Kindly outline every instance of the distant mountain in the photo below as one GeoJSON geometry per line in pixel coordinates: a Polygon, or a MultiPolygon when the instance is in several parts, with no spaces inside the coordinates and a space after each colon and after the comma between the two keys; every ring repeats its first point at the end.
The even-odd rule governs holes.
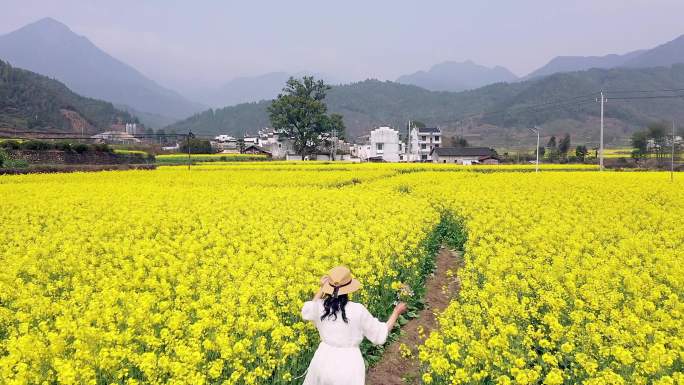
{"type": "Polygon", "coordinates": [[[602,56],[560,56],[553,59],[547,64],[524,77],[525,80],[551,75],[556,73],[582,71],[594,68],[605,69],[619,67],[624,65],[631,60],[643,54],[647,50],[640,50],[621,55],[613,54],[602,56]]]}
{"type": "Polygon", "coordinates": [[[69,132],[91,134],[105,130],[111,124],[120,121],[131,122],[136,119],[126,112],[116,109],[111,103],[80,96],[70,90],[63,84],[53,79],[25,70],[13,67],[7,63],[0,61],[0,132],[13,133],[17,131],[69,132]]]}
{"type": "Polygon", "coordinates": [[[669,42],[644,52],[640,55],[633,58],[624,63],[624,66],[634,68],[640,68],[664,66],[669,66],[680,63],[684,63],[684,35],[683,35],[669,42]]]}
{"type": "MultiPolygon", "coordinates": [[[[435,125],[452,132],[464,130],[470,142],[493,145],[515,145],[528,139],[526,127],[542,125],[546,134],[570,132],[575,139],[584,143],[597,140],[599,108],[592,95],[550,108],[530,109],[526,107],[574,98],[578,95],[595,93],[602,89],[612,90],[684,88],[684,65],[676,65],[668,68],[628,69],[594,69],[586,71],[556,74],[536,80],[511,83],[498,83],[474,90],[456,93],[430,91],[414,86],[371,80],[333,88],[326,99],[330,111],[343,114],[349,138],[359,137],[380,124],[403,128],[409,119],[418,120],[430,125],[435,125]]],[[[168,127],[180,132],[189,130],[206,135],[219,133],[241,135],[270,125],[267,110],[269,100],[206,111],[168,127]]],[[[650,122],[666,118],[684,120],[684,99],[645,100],[634,103],[615,101],[607,108],[606,142],[624,144],[630,133],[650,122]]]]}
{"type": "Polygon", "coordinates": [[[331,76],[320,74],[311,74],[303,72],[295,73],[277,72],[273,72],[257,76],[236,78],[226,83],[217,89],[203,90],[196,95],[195,98],[205,104],[214,107],[221,107],[235,105],[242,103],[257,102],[263,100],[269,100],[274,98],[280,93],[286,82],[291,77],[295,77],[300,78],[306,75],[312,75],[318,79],[322,79],[331,84],[337,83],[331,76]]]}
{"type": "Polygon", "coordinates": [[[0,36],[0,59],[10,62],[14,66],[22,68],[58,79],[79,94],[108,101],[118,105],[126,105],[136,110],[177,119],[185,118],[202,109],[200,105],[190,102],[178,94],[155,83],[130,66],[112,57],[97,47],[85,37],[75,34],[65,25],[51,18],[45,18],[8,34],[0,36]]]}
{"type": "Polygon", "coordinates": [[[579,71],[595,68],[604,68],[604,69],[621,67],[638,68],[660,67],[663,66],[668,67],[674,64],[684,63],[684,34],[674,40],[651,49],[647,49],[630,52],[626,54],[620,55],[613,54],[604,56],[562,56],[554,58],[547,64],[524,77],[523,80],[527,80],[557,73],[579,71]]]}
{"type": "Polygon", "coordinates": [[[517,76],[504,67],[498,66],[491,68],[479,65],[471,61],[460,62],[448,61],[433,66],[429,71],[419,71],[409,75],[400,76],[396,82],[398,83],[417,86],[434,91],[449,91],[454,92],[477,88],[496,83],[503,82],[510,82],[518,80],[517,76]]]}

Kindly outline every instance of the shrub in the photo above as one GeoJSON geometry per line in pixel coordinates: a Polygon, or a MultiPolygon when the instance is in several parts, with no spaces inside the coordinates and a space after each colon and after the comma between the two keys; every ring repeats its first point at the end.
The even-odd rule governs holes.
{"type": "Polygon", "coordinates": [[[20,148],[20,144],[18,141],[14,140],[8,140],[0,142],[0,148],[3,148],[9,150],[16,150],[20,148]]]}
{"type": "Polygon", "coordinates": [[[72,150],[79,154],[82,154],[88,151],[89,150],[89,146],[85,144],[81,143],[76,143],[71,146],[72,150]]]}
{"type": "Polygon", "coordinates": [[[58,150],[68,152],[72,151],[72,143],[68,142],[58,142],[53,146],[58,150]]]}
{"type": "Polygon", "coordinates": [[[37,140],[28,140],[20,144],[20,148],[24,150],[44,151],[53,149],[55,148],[54,144],[48,142],[37,140]]]}
{"type": "Polygon", "coordinates": [[[94,144],[92,145],[92,149],[97,152],[104,152],[111,153],[115,151],[105,143],[100,143],[102,144],[94,144]]]}

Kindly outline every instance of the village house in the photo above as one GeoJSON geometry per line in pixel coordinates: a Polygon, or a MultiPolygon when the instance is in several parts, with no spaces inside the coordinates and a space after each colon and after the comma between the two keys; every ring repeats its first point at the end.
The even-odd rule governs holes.
{"type": "Polygon", "coordinates": [[[485,147],[460,147],[456,148],[450,147],[436,147],[432,152],[432,159],[433,163],[448,163],[464,165],[487,164],[499,164],[497,152],[492,149],[485,147]]]}
{"type": "Polygon", "coordinates": [[[217,135],[212,142],[212,146],[219,152],[226,153],[235,153],[239,152],[237,140],[236,138],[228,135],[217,135]]]}
{"type": "Polygon", "coordinates": [[[399,137],[399,132],[389,127],[380,127],[371,131],[368,143],[357,147],[354,152],[362,161],[373,161],[396,162],[404,161],[404,156],[405,148],[399,137]]]}
{"type": "Polygon", "coordinates": [[[442,134],[440,129],[435,127],[428,127],[420,128],[414,127],[410,129],[407,146],[407,160],[410,162],[420,161],[424,162],[428,162],[432,161],[432,153],[435,148],[439,148],[442,143],[442,134]]]}
{"type": "Polygon", "coordinates": [[[106,131],[92,136],[90,138],[95,140],[93,141],[97,143],[120,144],[138,144],[142,141],[131,134],[126,132],[118,131],[106,131]]]}
{"type": "Polygon", "coordinates": [[[272,154],[264,149],[258,146],[252,144],[247,146],[246,146],[243,152],[241,153],[245,154],[260,155],[264,155],[268,157],[272,157],[272,154]]]}
{"type": "Polygon", "coordinates": [[[288,154],[295,154],[293,142],[291,139],[274,129],[270,128],[259,130],[258,135],[258,146],[271,153],[274,159],[286,159],[288,154]]]}

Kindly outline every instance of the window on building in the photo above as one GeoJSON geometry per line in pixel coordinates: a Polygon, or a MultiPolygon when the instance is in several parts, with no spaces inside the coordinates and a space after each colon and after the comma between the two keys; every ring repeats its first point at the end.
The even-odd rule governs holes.
{"type": "Polygon", "coordinates": [[[434,137],[434,141],[436,142],[440,142],[440,136],[438,135],[434,137]]]}
{"type": "Polygon", "coordinates": [[[427,140],[427,136],[421,136],[421,141],[426,141],[427,140]]]}
{"type": "Polygon", "coordinates": [[[439,148],[439,144],[435,144],[434,147],[435,148],[439,148]]]}
{"type": "Polygon", "coordinates": [[[383,152],[384,147],[384,143],[376,143],[376,152],[381,153],[383,152]]]}
{"type": "Polygon", "coordinates": [[[447,159],[443,160],[443,164],[444,163],[448,162],[445,160],[447,159]]]}
{"type": "Polygon", "coordinates": [[[426,144],[421,144],[421,149],[427,149],[427,148],[426,144]]]}
{"type": "Polygon", "coordinates": [[[429,157],[425,154],[424,154],[422,155],[421,156],[421,160],[427,160],[428,158],[429,157]]]}

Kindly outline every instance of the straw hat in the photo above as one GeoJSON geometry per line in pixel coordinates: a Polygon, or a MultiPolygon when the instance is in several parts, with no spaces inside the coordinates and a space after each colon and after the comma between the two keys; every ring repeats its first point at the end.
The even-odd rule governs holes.
{"type": "Polygon", "coordinates": [[[322,285],[322,291],[325,293],[333,296],[347,294],[357,291],[362,286],[360,282],[352,277],[351,272],[346,266],[338,266],[332,269],[331,269],[327,276],[328,280],[322,285]]]}

